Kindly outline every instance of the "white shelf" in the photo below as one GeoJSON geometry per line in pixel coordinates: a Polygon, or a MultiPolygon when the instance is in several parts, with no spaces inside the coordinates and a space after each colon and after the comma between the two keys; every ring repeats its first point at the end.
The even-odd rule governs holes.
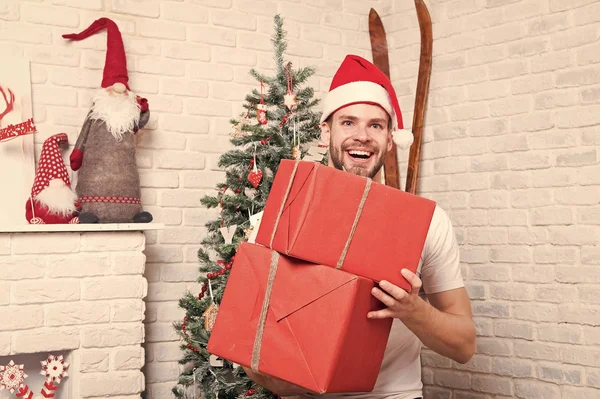
{"type": "Polygon", "coordinates": [[[6,226],[0,226],[0,233],[11,233],[34,232],[90,232],[113,231],[137,231],[160,230],[164,229],[164,224],[160,223],[128,223],[126,224],[110,223],[104,224],[44,224],[34,225],[30,224],[6,226]]]}

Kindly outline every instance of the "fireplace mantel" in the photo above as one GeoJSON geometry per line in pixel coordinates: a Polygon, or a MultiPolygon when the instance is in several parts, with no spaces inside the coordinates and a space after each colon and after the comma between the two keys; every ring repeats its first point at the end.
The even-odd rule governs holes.
{"type": "Polygon", "coordinates": [[[6,226],[0,226],[0,233],[40,232],[72,232],[117,231],[138,231],[159,230],[164,229],[164,224],[154,223],[133,223],[127,224],[107,223],[105,224],[29,224],[6,226]]]}
{"type": "MultiPolygon", "coordinates": [[[[146,261],[145,253],[146,237],[143,231],[164,229],[163,224],[149,224],[31,225],[0,227],[0,319],[0,365],[12,359],[36,359],[45,354],[63,355],[70,364],[67,376],[57,392],[59,398],[138,398],[145,389],[145,379],[142,371],[145,361],[143,345],[145,336],[144,327],[145,303],[148,287],[144,274],[146,261]]],[[[31,361],[25,365],[26,382],[34,384],[39,393],[39,362],[31,361]]]]}

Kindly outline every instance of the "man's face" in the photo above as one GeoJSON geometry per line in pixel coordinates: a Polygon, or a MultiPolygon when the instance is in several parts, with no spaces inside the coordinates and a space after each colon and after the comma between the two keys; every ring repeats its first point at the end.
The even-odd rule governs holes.
{"type": "Polygon", "coordinates": [[[331,127],[325,122],[321,125],[323,141],[329,142],[330,162],[335,168],[361,176],[372,178],[376,175],[384,163],[386,153],[392,148],[392,140],[391,129],[387,126],[390,122],[387,112],[378,106],[370,104],[355,104],[343,108],[335,112],[332,116],[331,127]]]}

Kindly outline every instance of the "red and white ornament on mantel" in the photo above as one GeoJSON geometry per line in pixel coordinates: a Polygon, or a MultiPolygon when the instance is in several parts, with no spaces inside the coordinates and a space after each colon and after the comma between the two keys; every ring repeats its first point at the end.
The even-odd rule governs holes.
{"type": "Polygon", "coordinates": [[[42,367],[40,374],[46,376],[46,382],[51,382],[59,384],[63,378],[68,376],[67,369],[68,369],[69,363],[65,361],[62,355],[57,356],[49,354],[47,360],[41,361],[42,367]]]}
{"type": "Polygon", "coordinates": [[[20,365],[15,364],[13,360],[10,360],[9,364],[0,366],[0,390],[3,389],[9,390],[12,394],[13,393],[23,387],[24,387],[24,381],[28,376],[24,371],[24,364],[18,364],[20,365]]]}

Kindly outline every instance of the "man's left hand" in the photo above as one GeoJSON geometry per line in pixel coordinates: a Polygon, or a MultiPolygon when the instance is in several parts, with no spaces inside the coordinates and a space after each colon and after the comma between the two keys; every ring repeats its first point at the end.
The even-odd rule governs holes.
{"type": "Polygon", "coordinates": [[[290,396],[301,395],[310,391],[309,390],[287,382],[274,377],[252,371],[250,368],[242,366],[243,369],[249,378],[259,385],[280,396],[290,396]]]}
{"type": "Polygon", "coordinates": [[[379,284],[380,289],[376,287],[372,289],[372,295],[382,302],[387,308],[377,311],[368,312],[368,317],[373,319],[396,318],[403,320],[410,318],[417,314],[420,309],[425,305],[425,301],[419,297],[419,291],[422,286],[422,282],[419,277],[407,269],[403,269],[401,273],[411,285],[409,292],[383,279],[379,284]]]}

